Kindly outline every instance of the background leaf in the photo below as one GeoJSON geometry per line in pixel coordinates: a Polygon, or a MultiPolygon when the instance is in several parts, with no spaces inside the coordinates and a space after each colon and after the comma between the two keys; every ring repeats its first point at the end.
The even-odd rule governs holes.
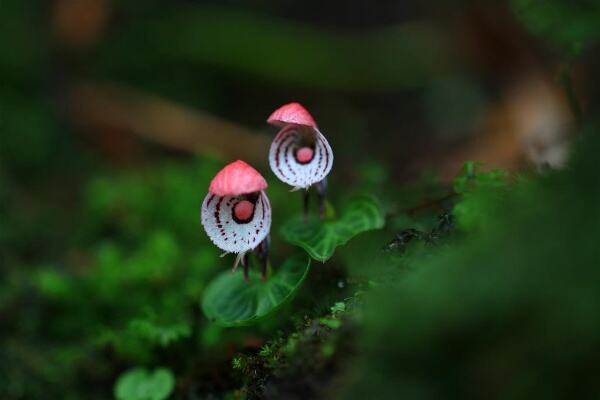
{"type": "Polygon", "coordinates": [[[234,273],[226,270],[208,285],[203,298],[202,306],[205,316],[220,326],[228,327],[250,325],[272,314],[294,296],[306,277],[310,267],[310,259],[303,254],[299,254],[288,259],[279,270],[269,277],[267,281],[262,281],[260,274],[254,271],[250,271],[250,283],[245,281],[241,269],[234,273]]]}
{"type": "Polygon", "coordinates": [[[191,328],[189,324],[185,322],[174,322],[162,325],[149,318],[142,318],[131,320],[127,328],[132,334],[145,339],[153,343],[157,343],[164,347],[182,338],[190,337],[191,333],[191,328]]]}
{"type": "Polygon", "coordinates": [[[118,400],[164,400],[170,395],[174,387],[174,378],[171,371],[164,368],[160,368],[150,373],[145,369],[141,368],[135,368],[127,371],[120,376],[115,386],[115,395],[118,400]]]}
{"type": "Polygon", "coordinates": [[[379,204],[373,197],[364,195],[352,198],[343,209],[340,217],[334,220],[321,222],[316,218],[310,218],[306,223],[301,215],[283,226],[281,233],[285,240],[304,249],[315,259],[322,262],[326,261],[334,254],[335,248],[346,243],[355,236],[366,231],[383,228],[385,222],[383,212],[379,204]]]}
{"type": "Polygon", "coordinates": [[[518,18],[531,33],[543,38],[555,48],[559,50],[567,57],[574,57],[596,44],[600,38],[600,26],[598,22],[600,17],[600,3],[594,0],[578,0],[574,1],[556,0],[512,0],[511,4],[514,12],[518,18]]]}

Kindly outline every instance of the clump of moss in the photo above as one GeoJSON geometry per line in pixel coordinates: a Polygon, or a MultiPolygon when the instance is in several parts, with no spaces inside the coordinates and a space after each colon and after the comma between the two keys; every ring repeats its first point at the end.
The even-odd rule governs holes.
{"type": "Polygon", "coordinates": [[[336,302],[324,316],[304,319],[290,335],[280,335],[266,343],[256,354],[249,355],[239,354],[233,359],[233,368],[237,371],[243,383],[239,393],[249,399],[274,399],[281,398],[292,399],[323,398],[327,392],[344,362],[354,353],[355,343],[355,320],[357,313],[358,295],[343,302],[336,302]]]}

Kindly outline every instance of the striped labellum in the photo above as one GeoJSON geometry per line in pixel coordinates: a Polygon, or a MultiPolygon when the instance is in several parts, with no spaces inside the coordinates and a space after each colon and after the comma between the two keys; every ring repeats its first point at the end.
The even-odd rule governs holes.
{"type": "Polygon", "coordinates": [[[319,130],[314,120],[307,110],[298,103],[291,103],[281,107],[271,114],[267,122],[281,128],[271,145],[269,155],[270,166],[274,174],[281,180],[297,189],[307,189],[314,184],[323,181],[331,170],[333,163],[333,152],[327,140],[319,130]]]}
{"type": "Polygon", "coordinates": [[[253,168],[245,162],[239,160],[228,165],[219,172],[212,181],[209,187],[209,191],[202,204],[201,216],[202,224],[210,240],[218,247],[228,253],[238,253],[234,269],[241,260],[243,264],[245,253],[256,248],[268,237],[271,225],[271,207],[267,196],[264,190],[268,187],[265,179],[253,168]]]}

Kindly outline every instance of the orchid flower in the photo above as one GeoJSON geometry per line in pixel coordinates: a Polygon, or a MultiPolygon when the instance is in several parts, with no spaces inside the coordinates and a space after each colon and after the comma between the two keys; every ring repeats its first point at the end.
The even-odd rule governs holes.
{"type": "Polygon", "coordinates": [[[301,104],[295,102],[284,105],[273,112],[267,120],[268,123],[281,128],[270,146],[269,159],[271,169],[279,179],[293,187],[292,191],[304,189],[304,212],[306,218],[308,211],[308,189],[315,184],[319,196],[320,210],[320,217],[324,218],[325,208],[325,198],[327,186],[326,178],[331,170],[333,163],[333,152],[327,140],[319,130],[316,123],[311,115],[301,104]]]}
{"type": "Polygon", "coordinates": [[[271,221],[271,207],[267,196],[264,191],[268,185],[262,175],[244,161],[239,160],[229,164],[216,174],[210,184],[207,195],[202,203],[201,218],[202,224],[209,238],[216,246],[225,251],[224,255],[231,253],[238,253],[233,268],[234,272],[240,262],[244,267],[244,273],[248,280],[248,270],[247,253],[252,250],[257,250],[261,265],[263,278],[266,276],[266,271],[271,221]]]}

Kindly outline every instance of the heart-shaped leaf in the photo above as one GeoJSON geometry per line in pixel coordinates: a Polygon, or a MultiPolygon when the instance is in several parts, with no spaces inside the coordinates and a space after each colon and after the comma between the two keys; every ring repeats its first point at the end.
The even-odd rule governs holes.
{"type": "Polygon", "coordinates": [[[347,203],[339,217],[333,220],[320,221],[315,217],[305,222],[303,217],[296,218],[283,226],[281,233],[285,240],[304,249],[316,260],[324,262],[334,254],[335,248],[346,243],[353,237],[363,232],[382,228],[385,222],[383,212],[378,202],[370,196],[356,196],[347,203]]]}
{"type": "Polygon", "coordinates": [[[145,368],[135,368],[127,371],[120,376],[116,383],[114,391],[115,397],[119,400],[164,400],[170,395],[174,387],[174,378],[171,371],[164,368],[160,368],[150,373],[145,368]]]}
{"type": "Polygon", "coordinates": [[[251,325],[271,315],[284,304],[292,299],[305,279],[309,270],[310,258],[303,254],[299,254],[290,258],[264,282],[258,272],[250,271],[250,282],[245,281],[241,269],[233,273],[229,271],[224,272],[212,281],[208,286],[204,294],[202,305],[203,311],[207,317],[218,325],[227,327],[251,325]]]}

